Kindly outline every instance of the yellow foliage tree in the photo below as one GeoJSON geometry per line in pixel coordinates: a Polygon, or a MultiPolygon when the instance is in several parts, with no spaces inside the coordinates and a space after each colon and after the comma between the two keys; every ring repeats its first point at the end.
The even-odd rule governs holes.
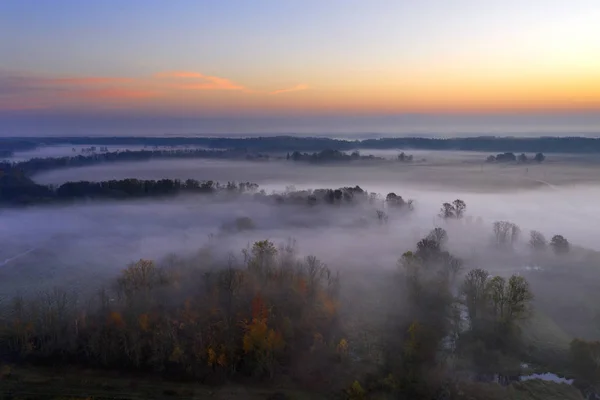
{"type": "Polygon", "coordinates": [[[267,318],[256,317],[258,318],[253,318],[251,322],[245,324],[245,333],[243,337],[243,350],[253,363],[255,373],[267,372],[271,378],[273,376],[277,353],[285,347],[285,342],[280,332],[269,328],[267,324],[267,318]]]}

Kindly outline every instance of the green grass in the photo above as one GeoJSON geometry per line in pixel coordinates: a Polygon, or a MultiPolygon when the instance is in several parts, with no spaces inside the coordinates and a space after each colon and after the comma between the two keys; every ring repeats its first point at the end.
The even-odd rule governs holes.
{"type": "Polygon", "coordinates": [[[570,343],[573,338],[568,334],[549,317],[541,312],[536,312],[529,320],[521,324],[522,333],[525,344],[530,348],[530,360],[526,360],[531,364],[532,372],[543,373],[548,372],[552,372],[558,375],[568,377],[573,374],[568,370],[569,348],[570,343]]]}
{"type": "Polygon", "coordinates": [[[573,338],[568,334],[557,324],[549,317],[543,313],[538,311],[533,314],[530,319],[521,324],[522,331],[525,341],[541,349],[552,351],[568,351],[570,342],[573,338]]]}

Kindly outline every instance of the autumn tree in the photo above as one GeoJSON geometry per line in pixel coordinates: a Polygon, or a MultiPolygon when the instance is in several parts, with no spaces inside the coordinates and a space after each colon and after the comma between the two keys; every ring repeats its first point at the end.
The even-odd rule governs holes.
{"type": "Polygon", "coordinates": [[[257,375],[266,374],[271,378],[273,377],[277,363],[277,357],[285,345],[282,334],[268,326],[269,316],[270,312],[259,293],[252,301],[252,319],[244,324],[243,349],[246,355],[245,359],[252,369],[253,374],[257,375]]]}
{"type": "Polygon", "coordinates": [[[155,287],[161,284],[161,277],[153,261],[141,259],[139,261],[130,264],[126,269],[122,271],[121,275],[117,280],[117,291],[118,295],[125,298],[130,301],[133,300],[135,295],[141,295],[147,298],[151,290],[155,287]]]}

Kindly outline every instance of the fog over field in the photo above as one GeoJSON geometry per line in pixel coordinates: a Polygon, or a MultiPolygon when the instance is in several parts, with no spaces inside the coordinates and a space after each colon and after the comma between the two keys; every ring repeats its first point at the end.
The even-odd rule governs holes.
{"type": "MultiPolygon", "coordinates": [[[[518,224],[523,231],[523,248],[530,229],[539,230],[548,237],[560,233],[575,245],[600,250],[595,234],[600,223],[600,215],[596,212],[600,186],[593,164],[568,162],[558,157],[542,165],[512,166],[489,165],[482,163],[483,153],[422,152],[411,152],[419,162],[409,165],[379,163],[317,166],[283,161],[260,162],[197,160],[161,160],[102,165],[50,171],[33,177],[39,183],[60,184],[66,181],[134,178],[149,179],[170,178],[254,182],[267,191],[283,191],[290,186],[300,189],[333,188],[358,185],[368,191],[385,195],[391,191],[415,202],[415,212],[401,217],[391,216],[391,223],[384,227],[377,226],[374,208],[302,209],[269,205],[248,200],[219,202],[197,197],[186,197],[155,201],[137,201],[84,204],[65,207],[40,207],[2,211],[0,269],[1,275],[20,277],[19,284],[1,285],[4,292],[39,285],[41,275],[45,284],[84,279],[87,274],[102,276],[114,274],[130,262],[142,258],[159,259],[170,253],[192,254],[210,242],[217,242],[224,252],[237,251],[256,240],[267,238],[281,244],[290,238],[295,239],[301,252],[315,254],[334,267],[394,268],[397,259],[431,229],[443,223],[437,217],[441,204],[459,198],[467,203],[467,215],[471,217],[471,227],[457,226],[449,228],[452,250],[460,256],[472,256],[478,247],[490,243],[493,221],[507,220],[518,224]],[[256,230],[218,236],[224,224],[231,223],[237,217],[250,217],[256,224],[256,230]],[[461,235],[461,229],[469,229],[469,235],[461,235]],[[42,272],[37,266],[42,260],[45,266],[42,272]],[[358,228],[367,221],[368,228],[358,228]]],[[[381,152],[380,156],[392,156],[390,152],[381,152]]]]}
{"type": "MultiPolygon", "coordinates": [[[[318,163],[305,156],[304,160],[286,160],[286,154],[272,154],[271,159],[159,159],[123,162],[104,161],[98,165],[51,169],[28,175],[30,185],[54,192],[56,197],[29,205],[24,194],[22,206],[0,208],[0,303],[5,305],[5,316],[20,309],[20,299],[32,299],[31,318],[37,318],[36,305],[66,299],[82,311],[99,300],[101,311],[128,301],[122,285],[129,280],[135,289],[148,270],[158,279],[174,279],[165,293],[160,283],[152,301],[175,308],[162,310],[174,322],[189,300],[205,289],[208,297],[225,295],[221,286],[208,290],[211,281],[226,286],[228,275],[259,291],[250,298],[238,297],[239,309],[247,311],[287,273],[299,280],[290,288],[291,295],[302,294],[306,279],[325,279],[330,290],[338,290],[335,301],[320,310],[337,310],[342,331],[358,366],[369,368],[362,360],[379,360],[377,345],[395,342],[408,328],[389,329],[389,322],[424,318],[447,308],[421,303],[422,296],[434,299],[439,293],[454,299],[450,314],[459,339],[451,339],[451,332],[438,339],[443,352],[446,340],[468,343],[474,325],[462,326],[473,319],[464,287],[478,273],[487,273],[482,290],[491,291],[499,281],[510,289],[502,289],[502,299],[517,299],[510,288],[522,281],[526,306],[519,314],[513,334],[526,350],[502,350],[513,359],[508,362],[493,349],[483,357],[483,367],[469,363],[455,371],[480,371],[482,381],[498,380],[496,370],[513,380],[532,372],[551,373],[549,379],[571,376],[561,368],[573,339],[599,340],[600,300],[598,293],[600,250],[598,242],[600,183],[595,156],[548,155],[544,162],[484,162],[489,154],[479,152],[405,151],[414,161],[398,160],[398,150],[360,151],[383,159],[360,157],[318,163]],[[252,182],[259,185],[258,193],[250,186],[233,187],[182,183],[186,190],[157,192],[156,187],[176,187],[175,182],[116,182],[128,178],[148,180],[170,179],[227,182],[252,182]],[[276,255],[270,260],[277,269],[265,269],[265,278],[248,274],[259,270],[264,248],[276,255]],[[442,203],[464,200],[467,210],[459,213],[458,201],[450,214],[443,215],[442,203]],[[61,185],[66,182],[118,180],[105,185],[61,185]],[[533,229],[546,236],[541,245],[529,241],[533,229]],[[550,240],[560,234],[568,240],[565,251],[550,240]],[[504,237],[499,234],[497,221],[508,221],[504,237]],[[315,192],[309,189],[347,189],[315,192]],[[33,183],[60,187],[52,190],[33,183]],[[406,307],[413,301],[418,312],[406,307]],[[351,190],[358,185],[368,193],[351,190]],[[57,194],[74,193],[73,197],[61,197],[57,194]],[[436,265],[454,272],[436,270],[436,265]]],[[[134,301],[130,303],[134,319],[122,326],[145,328],[134,301]]],[[[468,361],[478,356],[478,347],[465,347],[456,353],[468,361]]],[[[494,328],[485,335],[503,338],[506,334],[494,328]]],[[[205,297],[195,297],[198,305],[206,305],[205,297]]]]}
{"type": "Polygon", "coordinates": [[[119,145],[95,146],[95,151],[89,152],[91,146],[87,145],[55,145],[51,146],[38,146],[37,148],[30,150],[15,151],[13,155],[7,159],[12,162],[17,162],[29,160],[33,158],[60,157],[70,157],[80,155],[98,154],[102,152],[99,151],[100,147],[105,148],[104,152],[128,151],[151,150],[158,150],[192,148],[201,148],[197,146],[178,146],[174,147],[160,146],[130,145],[119,145]]]}

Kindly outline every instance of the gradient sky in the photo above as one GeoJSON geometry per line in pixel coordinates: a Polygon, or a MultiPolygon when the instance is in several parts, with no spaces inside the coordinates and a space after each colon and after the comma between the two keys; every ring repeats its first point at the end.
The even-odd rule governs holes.
{"type": "Polygon", "coordinates": [[[93,1],[71,0],[0,0],[0,121],[31,117],[116,118],[239,118],[243,117],[300,118],[418,114],[455,114],[524,113],[549,114],[600,113],[600,2],[596,0],[280,0],[111,0],[93,1]]]}

